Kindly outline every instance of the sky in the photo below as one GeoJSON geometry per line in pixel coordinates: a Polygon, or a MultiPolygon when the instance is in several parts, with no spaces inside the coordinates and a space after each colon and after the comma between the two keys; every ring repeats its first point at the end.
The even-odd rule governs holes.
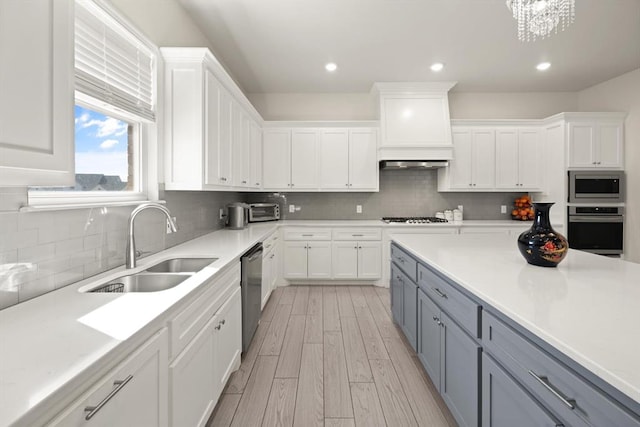
{"type": "Polygon", "coordinates": [[[98,173],[108,175],[119,175],[123,181],[127,181],[128,166],[127,149],[128,140],[127,133],[128,123],[92,110],[76,105],[75,110],[75,141],[76,163],[76,173],[98,173]]]}

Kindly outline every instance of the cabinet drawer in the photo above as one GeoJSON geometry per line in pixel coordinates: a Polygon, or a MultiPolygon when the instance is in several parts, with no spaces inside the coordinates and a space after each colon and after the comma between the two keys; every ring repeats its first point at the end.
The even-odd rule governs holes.
{"type": "Polygon", "coordinates": [[[223,273],[221,277],[214,278],[212,282],[207,285],[205,292],[199,295],[169,322],[170,338],[170,360],[174,359],[196,335],[227,299],[240,284],[240,263],[228,271],[223,273]]]}
{"type": "Polygon", "coordinates": [[[480,319],[481,307],[475,302],[457,290],[443,278],[422,264],[418,264],[418,285],[428,295],[461,326],[469,332],[473,337],[480,338],[480,319]]]}
{"type": "Polygon", "coordinates": [[[394,244],[391,244],[391,258],[394,263],[415,283],[417,274],[417,262],[407,253],[394,244]]]}
{"type": "Polygon", "coordinates": [[[337,228],[333,230],[333,240],[348,241],[373,241],[382,239],[382,230],[379,228],[369,228],[349,229],[337,228]]]}
{"type": "Polygon", "coordinates": [[[631,416],[612,399],[549,354],[488,312],[483,310],[483,347],[492,355],[547,408],[564,420],[566,425],[577,426],[640,426],[640,420],[631,416]]]}
{"type": "Polygon", "coordinates": [[[264,238],[263,245],[264,251],[265,253],[270,251],[273,247],[275,247],[279,240],[279,233],[277,230],[274,232],[265,239],[264,238]]]}
{"type": "Polygon", "coordinates": [[[331,240],[331,228],[287,228],[284,232],[284,240],[297,240],[302,241],[325,240],[331,240]]]}

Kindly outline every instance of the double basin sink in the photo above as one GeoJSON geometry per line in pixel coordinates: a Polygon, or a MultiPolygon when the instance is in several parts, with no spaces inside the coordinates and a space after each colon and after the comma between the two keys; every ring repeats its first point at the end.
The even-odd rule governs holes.
{"type": "Polygon", "coordinates": [[[216,258],[175,258],[160,262],[152,266],[141,272],[122,276],[97,285],[82,291],[92,293],[101,293],[156,292],[166,290],[174,287],[186,280],[191,276],[218,259],[216,258]]]}

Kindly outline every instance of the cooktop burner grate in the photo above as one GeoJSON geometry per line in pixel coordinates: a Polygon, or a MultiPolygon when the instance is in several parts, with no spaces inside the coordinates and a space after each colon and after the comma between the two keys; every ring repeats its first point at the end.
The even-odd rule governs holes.
{"type": "Polygon", "coordinates": [[[387,223],[397,223],[414,224],[437,223],[445,223],[449,222],[444,218],[430,217],[383,217],[382,220],[387,223]]]}

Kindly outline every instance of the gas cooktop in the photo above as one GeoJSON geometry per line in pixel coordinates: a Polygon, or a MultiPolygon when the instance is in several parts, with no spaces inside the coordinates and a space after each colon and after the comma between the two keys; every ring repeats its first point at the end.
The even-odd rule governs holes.
{"type": "Polygon", "coordinates": [[[445,223],[449,222],[446,219],[434,217],[383,217],[381,220],[387,223],[417,224],[438,223],[445,223]]]}

